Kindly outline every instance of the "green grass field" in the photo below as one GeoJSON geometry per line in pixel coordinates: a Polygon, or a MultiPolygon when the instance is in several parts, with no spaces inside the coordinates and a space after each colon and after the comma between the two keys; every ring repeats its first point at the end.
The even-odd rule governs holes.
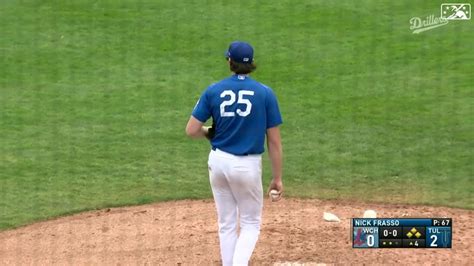
{"type": "MultiPolygon", "coordinates": [[[[439,2],[435,1],[231,1],[116,0],[38,1],[1,0],[0,6],[0,229],[10,228],[42,219],[90,209],[177,199],[211,197],[206,165],[209,145],[206,141],[194,141],[185,137],[184,128],[197,98],[208,85],[230,75],[222,55],[230,42],[239,39],[254,44],[258,68],[253,77],[273,88],[279,99],[284,119],[282,130],[285,158],[284,180],[287,196],[358,200],[397,203],[441,205],[473,209],[473,104],[474,34],[472,21],[459,21],[419,34],[411,34],[409,22],[411,17],[439,16],[439,2]]],[[[270,179],[269,160],[265,159],[265,187],[270,179]]]]}

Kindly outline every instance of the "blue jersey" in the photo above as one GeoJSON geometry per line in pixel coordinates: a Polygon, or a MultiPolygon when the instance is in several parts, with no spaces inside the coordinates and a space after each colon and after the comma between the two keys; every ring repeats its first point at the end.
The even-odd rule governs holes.
{"type": "Polygon", "coordinates": [[[210,86],[203,93],[195,107],[192,114],[196,119],[204,123],[212,116],[215,126],[215,135],[211,141],[212,147],[236,155],[260,154],[264,152],[264,145],[266,130],[282,123],[282,119],[276,97],[273,91],[268,87],[244,75],[234,75],[210,86]]]}

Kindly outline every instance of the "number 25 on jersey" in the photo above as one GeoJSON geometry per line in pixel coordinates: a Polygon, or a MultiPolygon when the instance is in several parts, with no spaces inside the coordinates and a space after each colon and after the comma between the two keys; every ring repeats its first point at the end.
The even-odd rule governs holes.
{"type": "Polygon", "coordinates": [[[228,96],[231,97],[227,100],[225,100],[221,103],[220,108],[220,113],[221,117],[234,117],[235,113],[240,116],[245,117],[249,115],[251,111],[252,107],[252,104],[248,98],[243,98],[246,96],[252,96],[254,95],[254,91],[244,90],[242,90],[238,92],[238,96],[237,103],[240,104],[244,104],[245,106],[245,110],[240,109],[236,109],[236,112],[231,112],[233,111],[226,111],[226,107],[229,106],[233,105],[236,101],[236,95],[233,91],[229,90],[224,90],[220,95],[221,98],[224,98],[228,96]]]}

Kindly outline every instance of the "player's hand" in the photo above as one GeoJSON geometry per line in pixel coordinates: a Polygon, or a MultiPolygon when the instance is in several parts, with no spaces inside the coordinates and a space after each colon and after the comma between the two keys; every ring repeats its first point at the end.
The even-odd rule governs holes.
{"type": "Polygon", "coordinates": [[[274,198],[272,196],[272,201],[278,201],[282,198],[283,192],[283,184],[280,178],[279,180],[272,179],[272,180],[269,187],[267,194],[269,194],[271,190],[275,190],[278,191],[278,196],[274,198]]]}

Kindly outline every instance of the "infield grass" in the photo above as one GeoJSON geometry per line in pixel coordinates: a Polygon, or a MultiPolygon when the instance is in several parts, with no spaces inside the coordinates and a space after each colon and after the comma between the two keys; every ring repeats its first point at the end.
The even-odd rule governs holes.
{"type": "MultiPolygon", "coordinates": [[[[441,205],[473,209],[473,73],[474,65],[472,21],[459,21],[416,35],[409,30],[410,17],[438,16],[440,2],[434,1],[248,1],[62,1],[24,1],[2,0],[0,8],[0,230],[47,218],[90,209],[186,198],[211,198],[206,165],[209,146],[205,141],[192,141],[185,136],[184,128],[195,102],[206,86],[229,75],[223,56],[228,44],[236,39],[250,41],[255,46],[258,68],[253,77],[273,88],[279,99],[284,120],[282,130],[285,158],[284,182],[287,196],[353,199],[382,202],[441,205]]],[[[268,159],[265,159],[265,187],[270,178],[268,159]]]]}

